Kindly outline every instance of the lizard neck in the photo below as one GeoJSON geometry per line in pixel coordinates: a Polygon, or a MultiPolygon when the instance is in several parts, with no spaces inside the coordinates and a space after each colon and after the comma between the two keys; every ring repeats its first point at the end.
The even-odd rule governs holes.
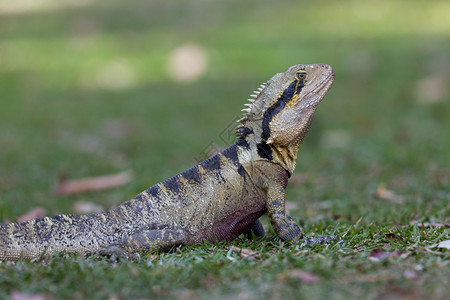
{"type": "Polygon", "coordinates": [[[258,135],[254,134],[253,130],[248,128],[243,130],[243,132],[248,132],[248,135],[241,135],[236,143],[239,148],[240,156],[242,159],[241,163],[250,163],[256,161],[266,161],[277,164],[284,168],[288,172],[289,176],[292,174],[296,166],[296,162],[298,150],[303,138],[299,138],[295,141],[287,145],[269,144],[258,135]]]}

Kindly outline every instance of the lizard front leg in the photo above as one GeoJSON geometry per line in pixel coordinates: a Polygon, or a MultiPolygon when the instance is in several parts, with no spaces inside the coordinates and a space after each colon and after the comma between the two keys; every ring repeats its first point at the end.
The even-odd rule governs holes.
{"type": "Polygon", "coordinates": [[[301,240],[303,237],[302,230],[295,222],[291,217],[286,214],[285,205],[285,186],[280,183],[275,183],[268,187],[267,196],[268,196],[266,204],[267,209],[269,218],[274,230],[279,238],[284,241],[290,240],[294,242],[301,240]]]}

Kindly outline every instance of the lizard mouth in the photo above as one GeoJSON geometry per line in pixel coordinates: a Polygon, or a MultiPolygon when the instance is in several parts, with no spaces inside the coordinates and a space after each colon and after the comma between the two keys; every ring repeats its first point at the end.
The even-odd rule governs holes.
{"type": "Polygon", "coordinates": [[[313,93],[317,93],[321,92],[326,93],[329,89],[334,81],[335,75],[335,73],[331,70],[330,69],[330,73],[323,79],[321,84],[315,89],[310,92],[313,93]]]}
{"type": "Polygon", "coordinates": [[[315,108],[318,104],[323,98],[323,97],[330,88],[334,81],[335,75],[335,74],[331,69],[330,71],[327,75],[322,78],[321,83],[304,95],[302,100],[299,102],[301,110],[302,109],[315,108]]]}

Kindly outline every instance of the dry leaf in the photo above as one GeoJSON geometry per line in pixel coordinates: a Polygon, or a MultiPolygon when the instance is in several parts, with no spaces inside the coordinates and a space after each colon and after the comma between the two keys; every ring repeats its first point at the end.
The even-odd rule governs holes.
{"type": "Polygon", "coordinates": [[[78,201],[73,206],[73,210],[77,213],[85,214],[94,213],[98,213],[103,211],[103,209],[101,206],[90,202],[78,201]]]}
{"type": "Polygon", "coordinates": [[[334,130],[325,130],[322,135],[322,144],[327,148],[339,148],[343,149],[348,147],[351,143],[351,136],[349,132],[349,131],[338,129],[334,130]]]}
{"type": "Polygon", "coordinates": [[[285,204],[285,209],[288,214],[291,210],[299,208],[298,207],[298,203],[287,201],[285,204]]]}
{"type": "Polygon", "coordinates": [[[345,284],[361,282],[370,283],[375,282],[386,281],[395,279],[398,276],[392,272],[380,272],[382,273],[368,274],[361,274],[354,276],[346,276],[339,279],[339,283],[341,284],[345,284]]]}
{"type": "Polygon", "coordinates": [[[210,273],[208,274],[201,279],[202,286],[203,285],[210,286],[216,283],[217,281],[216,277],[212,274],[210,273]]]}
{"type": "MultiPolygon", "coordinates": [[[[386,239],[390,240],[394,240],[399,239],[403,241],[406,241],[401,235],[392,233],[383,233],[385,234],[381,234],[386,237],[386,239]]],[[[379,236],[379,234],[374,235],[377,236],[379,236]]]]}
{"type": "Polygon", "coordinates": [[[136,84],[136,78],[134,70],[132,65],[129,61],[123,60],[117,60],[108,63],[102,68],[98,71],[94,80],[93,81],[98,86],[108,90],[116,91],[126,89],[132,87],[136,84]]]}
{"type": "Polygon", "coordinates": [[[430,248],[435,248],[435,247],[449,250],[450,248],[450,240],[444,240],[446,241],[442,241],[429,247],[430,248]]]}
{"type": "Polygon", "coordinates": [[[111,138],[118,139],[123,139],[133,134],[133,129],[128,120],[124,119],[111,119],[113,118],[109,119],[103,123],[103,129],[104,135],[105,135],[111,138]]]}
{"type": "Polygon", "coordinates": [[[401,256],[402,252],[399,250],[395,250],[392,252],[387,252],[381,249],[375,249],[371,251],[369,255],[369,260],[374,261],[379,261],[384,260],[388,258],[398,257],[401,256]]]}
{"type": "Polygon", "coordinates": [[[375,249],[371,251],[369,255],[369,260],[374,261],[378,261],[387,257],[387,252],[384,251],[380,249],[375,249]]]}
{"type": "Polygon", "coordinates": [[[406,270],[403,272],[403,276],[408,279],[414,279],[412,280],[419,279],[419,275],[416,271],[412,270],[406,270]]]}
{"type": "Polygon", "coordinates": [[[443,74],[435,74],[430,76],[426,77],[419,81],[416,85],[416,91],[415,96],[416,94],[417,100],[421,103],[435,103],[443,101],[447,97],[446,82],[446,76],[443,74]]]}
{"type": "Polygon", "coordinates": [[[341,214],[337,214],[333,213],[332,216],[333,220],[338,220],[342,218],[343,216],[341,214]]]}
{"type": "Polygon", "coordinates": [[[319,276],[312,273],[306,272],[299,269],[293,269],[285,272],[277,276],[279,280],[284,280],[287,278],[291,278],[298,279],[304,283],[307,284],[311,284],[316,283],[320,280],[319,276]]]}
{"type": "Polygon", "coordinates": [[[383,234],[388,240],[394,240],[398,237],[393,233],[387,233],[383,234]]]}
{"type": "Polygon", "coordinates": [[[307,180],[308,179],[308,175],[305,173],[294,173],[289,180],[289,184],[292,185],[300,185],[304,184],[307,180]]]}
{"type": "Polygon", "coordinates": [[[194,44],[186,44],[181,46],[176,49],[170,54],[169,63],[167,67],[168,72],[171,77],[176,80],[186,82],[193,81],[197,79],[205,73],[208,66],[208,60],[207,53],[204,47],[194,44]]]}
{"type": "Polygon", "coordinates": [[[148,262],[151,262],[159,258],[159,256],[155,254],[148,254],[146,257],[148,262]]]}
{"type": "Polygon", "coordinates": [[[448,183],[450,180],[450,169],[441,169],[443,170],[438,170],[432,171],[430,175],[435,179],[440,181],[443,185],[448,185],[448,183]]]}
{"type": "Polygon", "coordinates": [[[22,215],[17,218],[17,222],[24,222],[29,221],[35,219],[42,218],[46,215],[46,211],[44,208],[40,207],[35,207],[26,213],[22,215]]]}
{"type": "Polygon", "coordinates": [[[261,256],[260,254],[250,249],[246,248],[240,248],[235,246],[231,246],[229,249],[234,252],[240,254],[241,258],[246,258],[251,259],[260,258],[261,256]]]}
{"type": "Polygon", "coordinates": [[[447,240],[440,242],[437,247],[440,248],[450,249],[450,240],[447,240]]]}
{"type": "Polygon", "coordinates": [[[436,223],[420,222],[416,220],[411,220],[408,225],[403,226],[406,227],[410,225],[415,225],[420,228],[423,227],[430,227],[435,228],[446,227],[450,227],[450,224],[448,223],[436,223]]]}
{"type": "Polygon", "coordinates": [[[32,294],[22,293],[18,291],[12,291],[10,295],[11,299],[12,300],[42,300],[51,299],[45,295],[41,294],[32,294]]]}
{"type": "Polygon", "coordinates": [[[53,191],[53,194],[58,195],[72,195],[82,193],[89,191],[100,190],[121,186],[131,181],[132,176],[130,171],[125,171],[120,173],[109,175],[93,177],[86,178],[82,179],[74,180],[61,179],[53,191]]]}
{"type": "Polygon", "coordinates": [[[304,249],[306,250],[301,250],[295,253],[294,256],[298,256],[302,254],[309,254],[310,250],[304,249]]]}
{"type": "Polygon", "coordinates": [[[404,202],[404,201],[403,197],[397,194],[393,191],[392,190],[388,190],[384,184],[380,184],[377,189],[375,193],[374,192],[374,197],[378,198],[379,199],[386,200],[391,202],[400,204],[404,202]]]}

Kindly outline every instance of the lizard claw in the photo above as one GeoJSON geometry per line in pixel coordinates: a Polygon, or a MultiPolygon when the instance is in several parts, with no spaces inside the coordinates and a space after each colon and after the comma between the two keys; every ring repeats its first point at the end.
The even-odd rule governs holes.
{"type": "Polygon", "coordinates": [[[130,258],[134,261],[140,261],[140,257],[138,253],[132,254],[119,247],[114,245],[111,245],[99,251],[99,255],[103,256],[108,257],[111,261],[116,263],[119,259],[123,259],[130,260],[130,258]]]}
{"type": "MultiPolygon", "coordinates": [[[[327,244],[334,240],[338,239],[338,237],[336,236],[320,236],[320,237],[304,240],[302,244],[305,245],[326,244],[327,244]]],[[[341,242],[342,240],[340,239],[336,242],[341,242]]]]}

